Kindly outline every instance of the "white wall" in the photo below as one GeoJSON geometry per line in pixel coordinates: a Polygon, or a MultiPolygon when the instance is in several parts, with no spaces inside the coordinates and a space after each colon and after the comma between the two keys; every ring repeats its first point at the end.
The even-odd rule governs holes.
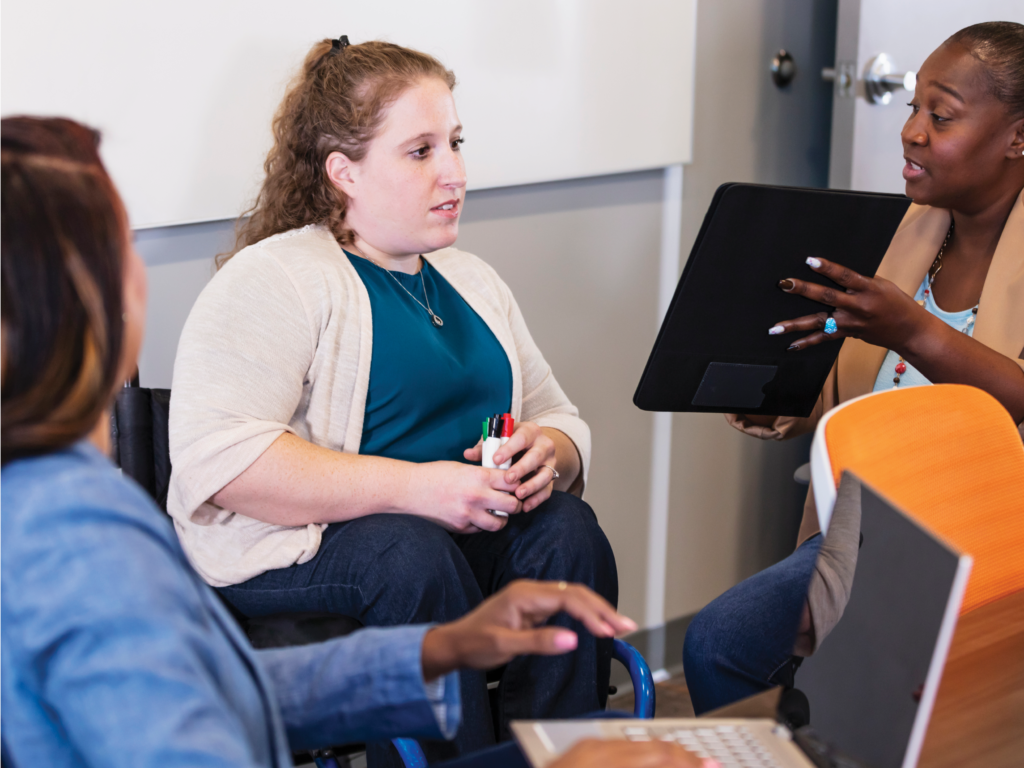
{"type": "Polygon", "coordinates": [[[246,209],[262,176],[262,157],[271,144],[270,121],[285,89],[313,42],[345,32],[353,43],[382,38],[431,53],[456,72],[464,99],[460,114],[467,128],[466,157],[476,169],[469,188],[496,187],[652,168],[690,160],[695,0],[633,0],[628,5],[612,0],[453,0],[431,9],[416,0],[306,0],[285,14],[278,0],[178,0],[171,4],[117,0],[26,0],[5,4],[1,51],[2,114],[58,112],[94,125],[107,133],[105,160],[138,227],[205,221],[236,216],[246,209]],[[646,125],[642,137],[633,134],[638,123],[646,125]]]}

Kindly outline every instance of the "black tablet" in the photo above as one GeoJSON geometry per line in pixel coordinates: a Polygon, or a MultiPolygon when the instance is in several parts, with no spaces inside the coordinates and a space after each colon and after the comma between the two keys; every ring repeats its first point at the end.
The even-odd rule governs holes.
{"type": "Polygon", "coordinates": [[[824,305],[780,290],[776,284],[787,276],[828,285],[829,281],[811,270],[804,261],[811,255],[826,258],[873,277],[911,201],[902,195],[728,183],[717,189],[687,262],[635,394],[634,403],[641,409],[654,411],[739,413],[799,416],[809,415],[840,350],[841,342],[825,343],[801,351],[787,352],[787,347],[804,333],[769,336],[767,330],[777,322],[823,311],[824,305]]]}

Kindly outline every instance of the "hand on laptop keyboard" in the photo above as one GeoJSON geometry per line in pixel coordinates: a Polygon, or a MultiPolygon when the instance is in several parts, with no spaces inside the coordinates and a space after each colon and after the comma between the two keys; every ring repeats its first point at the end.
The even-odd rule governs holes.
{"type": "Polygon", "coordinates": [[[628,742],[650,742],[655,741],[679,744],[700,758],[709,759],[722,768],[780,768],[779,764],[769,751],[748,728],[742,725],[698,725],[694,727],[672,727],[659,724],[655,721],[649,721],[651,725],[631,725],[623,727],[623,735],[628,742]]]}
{"type": "Polygon", "coordinates": [[[653,741],[638,743],[623,741],[610,741],[590,739],[579,742],[554,762],[548,768],[718,768],[719,764],[712,759],[702,759],[675,743],[663,741],[653,741]]]}

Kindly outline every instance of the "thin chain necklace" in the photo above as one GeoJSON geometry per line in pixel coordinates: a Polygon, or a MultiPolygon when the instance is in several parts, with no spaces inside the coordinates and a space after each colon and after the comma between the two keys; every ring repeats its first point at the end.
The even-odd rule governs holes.
{"type": "MultiPolygon", "coordinates": [[[[942,266],[942,258],[954,232],[955,222],[951,219],[951,223],[943,242],[937,254],[935,259],[929,269],[928,275],[929,277],[928,284],[924,291],[924,296],[926,297],[930,295],[933,283],[942,266]]],[[[916,301],[919,305],[924,306],[926,298],[916,301]]]]}
{"type": "Polygon", "coordinates": [[[391,271],[387,269],[371,257],[365,256],[363,257],[380,268],[387,274],[420,306],[428,313],[434,326],[439,328],[443,326],[443,320],[436,314],[435,314],[430,306],[423,275],[423,266],[419,272],[423,289],[424,297],[427,303],[420,302],[395,276],[391,271]]]}
{"type": "MultiPolygon", "coordinates": [[[[950,227],[933,263],[929,269],[928,278],[928,283],[923,292],[923,298],[916,302],[923,307],[931,294],[934,281],[942,266],[942,258],[954,232],[955,222],[951,220],[950,227]]],[[[906,372],[907,366],[902,356],[895,367],[894,388],[898,388],[902,375],[906,372]]],[[[966,324],[961,330],[965,334],[969,332],[975,321],[979,305],[976,304],[972,309],[972,313],[966,324]]]]}

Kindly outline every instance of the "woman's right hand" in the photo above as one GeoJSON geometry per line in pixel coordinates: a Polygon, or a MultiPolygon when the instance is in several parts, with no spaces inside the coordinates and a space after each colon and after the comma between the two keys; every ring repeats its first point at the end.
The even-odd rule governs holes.
{"type": "Polygon", "coordinates": [[[719,764],[713,760],[703,760],[676,743],[659,741],[640,742],[588,739],[576,744],[562,756],[550,764],[549,768],[716,768],[719,764]]]}
{"type": "Polygon", "coordinates": [[[506,483],[504,471],[448,461],[439,461],[414,465],[406,499],[403,506],[409,513],[430,519],[452,533],[474,533],[482,530],[498,531],[506,524],[507,518],[494,515],[487,510],[495,510],[515,514],[522,512],[522,502],[513,495],[520,483],[506,483]]]}

